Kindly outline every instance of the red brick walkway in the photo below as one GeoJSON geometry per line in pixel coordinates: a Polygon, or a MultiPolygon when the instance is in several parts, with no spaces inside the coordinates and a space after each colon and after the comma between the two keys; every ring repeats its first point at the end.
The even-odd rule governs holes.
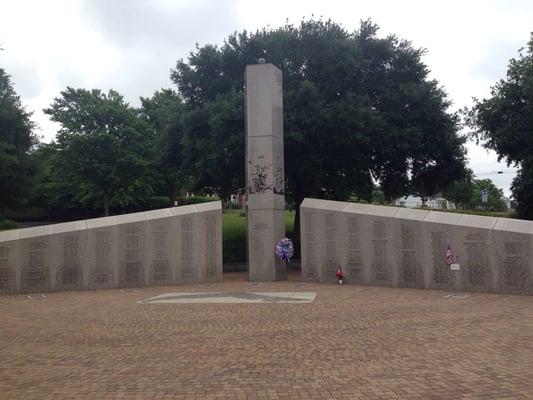
{"type": "Polygon", "coordinates": [[[25,296],[0,297],[0,399],[7,399],[382,399],[533,399],[533,296],[475,294],[463,299],[443,298],[447,292],[381,288],[377,290],[354,286],[316,285],[301,283],[295,280],[271,284],[250,285],[242,274],[227,274],[223,282],[209,286],[199,285],[147,288],[127,294],[119,290],[108,290],[49,294],[45,299],[29,299],[25,296]],[[309,304],[137,304],[138,300],[175,291],[191,292],[210,291],[317,291],[316,301],[309,304]]]}

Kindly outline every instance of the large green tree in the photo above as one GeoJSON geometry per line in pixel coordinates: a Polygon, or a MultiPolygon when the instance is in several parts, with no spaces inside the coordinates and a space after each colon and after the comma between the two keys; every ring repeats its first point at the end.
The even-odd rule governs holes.
{"type": "Polygon", "coordinates": [[[15,205],[23,200],[29,186],[30,178],[33,170],[29,155],[31,149],[37,142],[37,138],[34,132],[34,125],[30,118],[31,114],[24,109],[18,96],[14,89],[9,76],[4,69],[0,68],[0,209],[15,205]]]}
{"type": "Polygon", "coordinates": [[[467,169],[462,178],[455,181],[447,188],[443,192],[443,196],[447,199],[453,201],[458,208],[468,208],[471,201],[473,197],[474,193],[473,170],[467,169]]]}
{"type": "Polygon", "coordinates": [[[472,209],[486,209],[494,211],[503,211],[506,209],[506,205],[503,199],[503,191],[495,186],[491,179],[473,179],[472,196],[467,206],[472,209]],[[487,190],[487,202],[483,204],[481,192],[483,190],[487,190]]]}
{"type": "Polygon", "coordinates": [[[473,137],[482,142],[485,147],[496,151],[500,159],[504,159],[510,164],[520,166],[520,170],[512,185],[513,196],[517,202],[517,210],[520,216],[524,218],[533,219],[533,33],[527,47],[521,50],[518,57],[510,60],[506,78],[502,79],[491,88],[491,97],[481,100],[476,99],[473,107],[468,111],[466,120],[469,126],[473,128],[473,137]]]}
{"type": "Polygon", "coordinates": [[[185,164],[200,178],[198,182],[203,185],[220,185],[222,196],[244,186],[244,161],[243,76],[246,65],[263,58],[282,69],[284,78],[285,173],[289,198],[297,205],[308,196],[345,200],[352,194],[371,201],[373,177],[379,181],[387,198],[391,199],[413,189],[422,195],[432,194],[458,178],[464,171],[464,140],[457,133],[457,116],[448,112],[449,103],[444,92],[435,81],[428,79],[428,70],[421,60],[424,50],[412,48],[409,42],[390,36],[381,39],[377,35],[377,26],[368,21],[362,22],[359,31],[349,32],[332,21],[308,20],[297,26],[287,25],[275,30],[265,29],[252,33],[244,32],[230,35],[221,47],[210,45],[197,48],[187,60],[179,60],[171,76],[189,109],[183,143],[190,157],[185,164]]]}
{"type": "Polygon", "coordinates": [[[174,90],[165,89],[155,92],[151,98],[141,98],[141,116],[153,131],[154,135],[153,146],[154,144],[153,162],[156,184],[155,190],[168,197],[168,204],[172,205],[180,191],[191,186],[191,179],[182,166],[184,155],[182,143],[184,128],[183,122],[184,116],[184,104],[181,98],[174,90]]]}
{"type": "Polygon", "coordinates": [[[60,187],[81,205],[94,205],[96,200],[100,203],[105,215],[109,215],[110,205],[114,202],[123,205],[133,201],[135,197],[152,190],[153,181],[150,175],[154,147],[154,132],[139,115],[138,111],[130,107],[116,91],[110,90],[107,94],[97,90],[74,89],[69,87],[56,98],[50,108],[44,110],[53,120],[62,124],[53,147],[55,152],[50,155],[52,164],[52,183],[60,187]]]}

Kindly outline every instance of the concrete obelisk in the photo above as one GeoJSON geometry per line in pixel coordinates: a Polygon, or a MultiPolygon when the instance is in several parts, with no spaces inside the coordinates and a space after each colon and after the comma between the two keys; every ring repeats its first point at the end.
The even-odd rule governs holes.
{"type": "Polygon", "coordinates": [[[246,165],[247,202],[247,240],[249,281],[263,282],[284,279],[286,275],[285,264],[275,256],[275,246],[285,235],[284,214],[285,206],[283,133],[282,72],[272,64],[261,63],[245,67],[245,97],[246,165]]]}

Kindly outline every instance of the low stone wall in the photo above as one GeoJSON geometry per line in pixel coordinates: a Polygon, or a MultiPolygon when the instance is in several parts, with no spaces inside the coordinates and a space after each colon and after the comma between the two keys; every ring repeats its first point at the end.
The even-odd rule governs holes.
{"type": "Polygon", "coordinates": [[[181,283],[217,281],[222,277],[222,210],[220,201],[194,205],[93,219],[0,232],[0,293],[5,294],[105,288],[132,287],[181,283]]]}
{"type": "Polygon", "coordinates": [[[309,199],[305,199],[300,207],[301,217],[302,278],[306,281],[336,283],[335,271],[338,264],[342,267],[347,283],[399,287],[442,289],[446,290],[515,293],[533,293],[533,221],[488,217],[414,209],[309,199]],[[459,265],[459,271],[451,270],[444,258],[449,245],[459,265]]]}

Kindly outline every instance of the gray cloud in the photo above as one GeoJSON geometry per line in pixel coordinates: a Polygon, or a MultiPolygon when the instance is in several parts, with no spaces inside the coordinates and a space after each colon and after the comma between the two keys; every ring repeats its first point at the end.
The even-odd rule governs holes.
{"type": "Polygon", "coordinates": [[[235,1],[226,0],[214,2],[205,0],[169,5],[159,2],[147,2],[142,0],[122,1],[97,0],[84,2],[81,11],[85,23],[113,45],[120,56],[120,68],[109,72],[99,83],[105,88],[113,88],[124,94],[127,99],[134,104],[138,103],[138,96],[148,96],[159,88],[172,86],[169,76],[178,59],[187,57],[197,44],[219,43],[238,26],[235,1]]]}
{"type": "Polygon", "coordinates": [[[506,72],[511,58],[517,58],[521,47],[524,47],[528,39],[525,37],[523,41],[511,40],[504,40],[497,38],[496,37],[483,47],[483,55],[469,72],[474,76],[482,77],[491,82],[495,83],[506,76],[506,72]]]}

